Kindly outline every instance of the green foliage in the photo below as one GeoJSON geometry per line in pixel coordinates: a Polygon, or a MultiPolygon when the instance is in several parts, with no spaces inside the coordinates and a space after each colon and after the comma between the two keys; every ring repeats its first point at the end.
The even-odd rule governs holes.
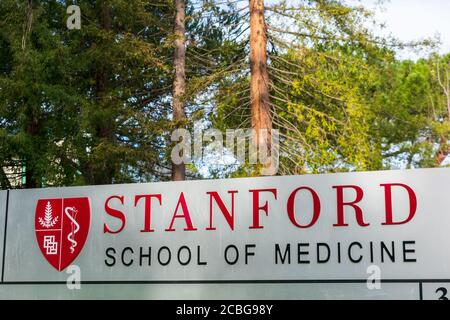
{"type": "Polygon", "coordinates": [[[2,127],[6,141],[2,141],[1,153],[4,158],[2,162],[17,161],[26,165],[27,186],[89,184],[135,181],[141,179],[151,179],[155,174],[155,168],[162,146],[158,142],[161,133],[159,129],[167,117],[168,109],[150,113],[163,95],[151,95],[156,91],[168,94],[170,68],[161,57],[167,56],[170,48],[161,44],[161,37],[155,38],[153,34],[169,26],[170,8],[164,11],[147,9],[147,1],[79,1],[83,17],[83,27],[79,30],[68,30],[65,25],[67,4],[61,1],[33,1],[31,8],[24,2],[5,0],[0,4],[0,14],[6,19],[1,28],[2,50],[11,53],[1,65],[9,68],[0,75],[0,116],[3,120],[2,127]],[[23,25],[28,23],[30,28],[24,31],[23,25]],[[32,11],[31,17],[23,14],[32,11]]]}
{"type": "Polygon", "coordinates": [[[440,84],[447,81],[450,68],[450,56],[431,55],[428,59],[421,59],[416,62],[410,61],[395,61],[387,66],[385,72],[378,77],[377,85],[372,104],[378,116],[375,130],[380,133],[383,144],[383,158],[388,167],[400,160],[404,162],[407,167],[434,167],[442,164],[438,157],[438,152],[448,153],[448,138],[450,134],[450,128],[448,102],[449,100],[440,84]]]}
{"type": "MultiPolygon", "coordinates": [[[[82,11],[82,30],[68,30],[66,8],[72,1],[35,0],[31,1],[1,0],[0,5],[0,180],[2,188],[76,185],[167,180],[170,176],[170,132],[181,124],[172,122],[171,113],[173,42],[173,2],[169,0],[76,0],[82,11]]],[[[438,167],[449,153],[450,118],[450,55],[434,55],[418,61],[398,61],[395,57],[395,47],[424,45],[428,42],[404,44],[392,39],[374,37],[365,27],[373,15],[362,6],[351,6],[340,0],[270,1],[266,10],[269,50],[270,97],[274,128],[281,132],[280,174],[295,174],[407,167],[438,167]]],[[[187,121],[181,125],[191,129],[196,121],[222,130],[251,128],[248,22],[248,10],[242,2],[190,0],[187,4],[186,105],[187,121]]],[[[211,177],[258,175],[261,168],[245,162],[224,169],[209,163],[211,177]]],[[[200,177],[199,166],[188,165],[188,174],[191,178],[200,177]]]]}

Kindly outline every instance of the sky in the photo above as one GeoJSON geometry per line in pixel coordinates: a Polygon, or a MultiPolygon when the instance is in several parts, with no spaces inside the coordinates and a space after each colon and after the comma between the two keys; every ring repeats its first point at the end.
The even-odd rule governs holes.
{"type": "MultiPolygon", "coordinates": [[[[401,40],[406,41],[418,40],[426,38],[435,38],[438,34],[442,43],[439,51],[442,53],[450,53],[450,0],[392,0],[383,2],[381,11],[379,7],[375,10],[377,21],[386,23],[386,28],[382,31],[376,29],[376,33],[383,35],[389,33],[401,40]]],[[[404,51],[399,53],[399,58],[408,58],[415,59],[427,54],[423,52],[422,53],[404,51]]],[[[375,8],[378,0],[361,0],[361,3],[369,9],[375,8]]]]}

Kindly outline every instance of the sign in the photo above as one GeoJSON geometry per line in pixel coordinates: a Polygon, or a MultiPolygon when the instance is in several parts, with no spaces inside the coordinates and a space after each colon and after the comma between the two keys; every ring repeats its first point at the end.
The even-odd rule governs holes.
{"type": "Polygon", "coordinates": [[[408,171],[395,171],[174,182],[5,191],[0,193],[0,244],[3,250],[0,291],[0,297],[23,293],[47,297],[111,297],[111,285],[135,292],[130,296],[116,296],[134,298],[263,298],[372,298],[433,299],[445,298],[450,280],[450,169],[424,169],[408,171]],[[66,287],[68,276],[74,267],[79,271],[82,290],[78,293],[69,292],[66,287]]]}

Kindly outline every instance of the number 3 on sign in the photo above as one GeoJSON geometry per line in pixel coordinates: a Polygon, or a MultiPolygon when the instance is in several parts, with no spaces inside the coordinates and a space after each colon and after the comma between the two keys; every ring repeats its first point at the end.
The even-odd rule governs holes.
{"type": "Polygon", "coordinates": [[[448,291],[447,288],[443,287],[438,288],[435,292],[438,294],[439,294],[438,300],[449,300],[449,298],[447,296],[448,291]]]}

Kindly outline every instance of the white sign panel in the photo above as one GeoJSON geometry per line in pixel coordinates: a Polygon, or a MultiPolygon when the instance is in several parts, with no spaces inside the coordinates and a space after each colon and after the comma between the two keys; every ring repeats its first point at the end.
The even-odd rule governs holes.
{"type": "Polygon", "coordinates": [[[0,194],[0,229],[4,238],[3,221],[7,223],[2,274],[2,294],[5,285],[19,289],[20,285],[65,286],[69,274],[79,274],[82,285],[100,288],[106,293],[108,285],[147,286],[158,287],[164,298],[195,297],[192,293],[203,291],[209,295],[198,298],[362,298],[441,298],[446,296],[446,283],[450,282],[450,169],[425,169],[417,170],[254,178],[100,186],[26,190],[12,190],[0,194]],[[270,294],[261,297],[260,288],[266,288],[270,294]],[[220,287],[223,295],[215,294],[220,287]]]}

